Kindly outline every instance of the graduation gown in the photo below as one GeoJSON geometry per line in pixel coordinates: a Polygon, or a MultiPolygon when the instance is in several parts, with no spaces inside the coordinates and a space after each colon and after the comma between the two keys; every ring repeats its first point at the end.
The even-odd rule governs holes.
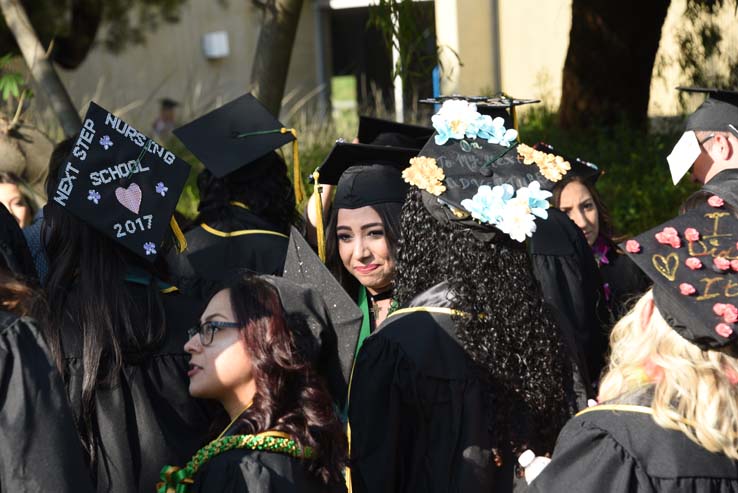
{"type": "Polygon", "coordinates": [[[702,190],[719,196],[735,208],[738,208],[738,169],[726,169],[714,176],[710,181],[703,185],[702,190]]]}
{"type": "MultiPolygon", "coordinates": [[[[160,295],[166,319],[166,334],[159,346],[145,353],[131,349],[124,349],[124,363],[115,383],[109,385],[99,384],[95,397],[98,446],[97,491],[128,493],[153,491],[163,465],[185,463],[206,439],[215,409],[214,404],[190,397],[188,371],[189,355],[182,349],[188,338],[186,331],[198,322],[203,307],[198,302],[174,292],[160,295]]],[[[75,414],[80,414],[83,373],[82,346],[79,327],[70,318],[62,333],[67,389],[75,414]]],[[[126,283],[132,296],[145,306],[148,287],[135,283],[126,283]]],[[[68,300],[71,313],[75,313],[79,303],[85,303],[72,292],[68,300]]]]}
{"type": "Polygon", "coordinates": [[[480,377],[471,360],[456,339],[448,286],[444,282],[415,297],[406,310],[399,310],[386,319],[379,330],[365,340],[357,359],[351,384],[349,412],[351,453],[350,460],[353,491],[357,493],[405,493],[498,492],[511,491],[513,459],[504,461],[508,468],[497,468],[493,461],[486,395],[480,377]]]}
{"type": "Polygon", "coordinates": [[[46,344],[31,320],[26,318],[18,318],[6,312],[0,312],[0,491],[17,493],[32,492],[92,492],[93,490],[73,416],[66,397],[62,380],[50,356],[46,344]]]}
{"type": "Polygon", "coordinates": [[[610,249],[607,254],[608,263],[600,264],[600,271],[604,282],[608,287],[610,294],[609,304],[613,317],[613,322],[618,320],[627,313],[630,304],[633,300],[647,291],[651,283],[649,279],[637,265],[626,255],[610,249]]]}
{"type": "Polygon", "coordinates": [[[227,279],[238,270],[246,269],[259,274],[282,275],[288,244],[288,235],[275,231],[273,226],[247,209],[230,204],[229,218],[209,223],[200,224],[185,234],[188,246],[186,251],[181,254],[170,254],[167,259],[172,275],[178,278],[192,279],[197,278],[207,281],[222,281],[227,279]]]}
{"type": "Polygon", "coordinates": [[[552,461],[531,484],[529,491],[537,493],[588,493],[602,491],[613,493],[700,492],[725,493],[738,491],[738,462],[721,454],[709,452],[691,440],[680,431],[661,428],[654,421],[648,406],[650,399],[639,398],[608,403],[582,411],[564,427],[558,438],[552,461]]]}

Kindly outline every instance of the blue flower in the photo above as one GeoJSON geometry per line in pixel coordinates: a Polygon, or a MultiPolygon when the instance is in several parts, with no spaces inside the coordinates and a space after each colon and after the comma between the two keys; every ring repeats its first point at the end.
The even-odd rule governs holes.
{"type": "Polygon", "coordinates": [[[544,219],[548,218],[547,208],[551,207],[547,199],[551,197],[552,193],[545,190],[541,190],[539,182],[533,181],[526,187],[518,189],[517,193],[517,197],[527,201],[528,206],[532,214],[540,218],[544,219]]]}
{"type": "Polygon", "coordinates": [[[169,188],[165,186],[163,182],[158,182],[155,189],[156,193],[158,193],[163,197],[165,196],[169,188]]]}
{"type": "Polygon", "coordinates": [[[100,140],[100,145],[104,147],[105,151],[106,150],[110,149],[108,148],[114,145],[112,141],[108,135],[104,135],[100,140]]]}
{"type": "Polygon", "coordinates": [[[462,140],[466,137],[471,138],[476,137],[476,128],[474,123],[480,115],[477,110],[475,104],[462,100],[447,100],[443,104],[440,110],[431,119],[433,126],[437,133],[435,137],[435,143],[438,145],[443,145],[450,139],[462,140]]]}
{"type": "Polygon", "coordinates": [[[512,142],[516,139],[518,134],[516,130],[512,129],[506,129],[504,125],[504,119],[500,117],[497,117],[492,120],[491,125],[485,128],[485,133],[489,133],[490,137],[486,138],[488,142],[494,144],[502,145],[508,148],[512,142]]]}
{"type": "Polygon", "coordinates": [[[144,243],[143,247],[147,256],[150,255],[156,255],[157,253],[155,244],[152,242],[147,242],[145,243],[144,243]]]}
{"type": "Polygon", "coordinates": [[[93,202],[97,205],[98,204],[100,199],[101,199],[101,195],[97,191],[93,190],[89,190],[87,199],[93,202]]]}
{"type": "Polygon", "coordinates": [[[509,183],[492,188],[486,184],[479,187],[476,194],[470,199],[463,200],[461,204],[474,218],[482,222],[494,225],[500,221],[507,203],[514,196],[514,189],[509,183]]]}

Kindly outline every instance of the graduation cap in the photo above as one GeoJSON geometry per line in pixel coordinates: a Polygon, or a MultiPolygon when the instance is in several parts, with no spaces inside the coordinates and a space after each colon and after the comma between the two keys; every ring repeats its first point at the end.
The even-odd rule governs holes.
{"type": "Polygon", "coordinates": [[[319,291],[328,309],[329,323],[325,323],[326,328],[332,328],[335,333],[335,345],[325,345],[323,353],[323,366],[329,385],[336,400],[340,403],[345,399],[362,321],[362,313],[356,304],[328,269],[321,261],[301,234],[293,227],[290,236],[283,274],[283,278],[303,286],[309,286],[319,291]]]}
{"type": "Polygon", "coordinates": [[[539,142],[533,146],[534,149],[540,151],[551,154],[562,156],[571,166],[571,170],[566,174],[566,178],[570,179],[574,177],[579,177],[593,184],[597,181],[600,176],[605,173],[596,164],[586,161],[578,157],[571,158],[566,156],[555,150],[554,146],[551,145],[544,142],[539,142]]]}
{"type": "Polygon", "coordinates": [[[402,175],[408,182],[424,191],[423,198],[424,204],[431,214],[441,222],[456,223],[468,228],[482,241],[492,241],[502,232],[521,242],[535,230],[534,221],[536,216],[545,219],[548,206],[547,198],[551,196],[550,189],[565,176],[571,166],[562,157],[539,152],[528,146],[516,143],[517,132],[500,125],[488,116],[480,115],[474,106],[465,101],[447,100],[433,119],[436,132],[402,175]],[[520,202],[524,194],[530,194],[528,204],[523,206],[520,202]],[[521,205],[522,210],[515,209],[515,205],[521,205]],[[524,230],[524,237],[519,235],[524,230]],[[530,226],[527,230],[522,226],[530,226]]]}
{"type": "Polygon", "coordinates": [[[388,120],[365,116],[360,116],[359,120],[358,139],[359,143],[400,147],[421,149],[433,132],[432,128],[395,122],[388,120]]]}
{"type": "Polygon", "coordinates": [[[654,228],[621,245],[634,261],[654,282],[654,300],[665,320],[683,337],[703,349],[718,349],[735,343],[738,338],[738,310],[735,306],[738,282],[738,254],[736,243],[738,236],[738,220],[723,205],[723,200],[716,196],[712,196],[693,209],[654,228]]]}
{"type": "Polygon", "coordinates": [[[711,88],[691,87],[677,87],[678,90],[689,93],[700,93],[707,94],[708,98],[687,118],[685,131],[667,158],[674,185],[678,183],[691,167],[702,152],[699,141],[694,131],[724,131],[731,132],[738,138],[738,92],[734,91],[711,88]]]}
{"type": "Polygon", "coordinates": [[[293,141],[294,181],[296,200],[300,203],[302,199],[301,178],[296,133],[295,129],[287,128],[272,115],[250,92],[240,97],[174,130],[173,132],[182,142],[216,177],[221,178],[255,161],[265,155],[288,143],[293,141]]]}
{"type": "Polygon", "coordinates": [[[528,104],[539,103],[539,99],[525,99],[513,98],[503,93],[500,93],[494,97],[478,96],[466,96],[458,95],[442,96],[434,98],[428,98],[419,100],[420,103],[429,104],[442,104],[446,101],[451,100],[462,100],[476,104],[479,113],[493,117],[499,117],[503,118],[505,126],[518,129],[516,107],[528,104]]]}
{"type": "Polygon", "coordinates": [[[86,223],[141,257],[153,262],[170,225],[183,246],[183,237],[172,216],[189,173],[189,165],[166,149],[116,116],[91,101],[72,151],[60,168],[57,187],[52,200],[86,223]]]}

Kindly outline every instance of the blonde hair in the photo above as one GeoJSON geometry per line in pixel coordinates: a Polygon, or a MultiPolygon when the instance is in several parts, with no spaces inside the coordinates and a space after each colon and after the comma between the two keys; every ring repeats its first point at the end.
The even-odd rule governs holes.
{"type": "Polygon", "coordinates": [[[610,337],[611,354],[607,370],[601,381],[599,397],[600,402],[614,399],[648,385],[655,385],[654,397],[651,405],[654,419],[659,426],[680,431],[702,447],[712,452],[721,453],[733,459],[738,459],[738,388],[727,375],[738,376],[738,359],[718,350],[703,350],[682,337],[668,325],[655,306],[648,325],[643,326],[642,321],[649,302],[654,299],[650,289],[637,303],[632,310],[616,324],[610,337]],[[646,376],[643,365],[650,360],[654,365],[663,369],[663,376],[651,381],[646,376]]]}

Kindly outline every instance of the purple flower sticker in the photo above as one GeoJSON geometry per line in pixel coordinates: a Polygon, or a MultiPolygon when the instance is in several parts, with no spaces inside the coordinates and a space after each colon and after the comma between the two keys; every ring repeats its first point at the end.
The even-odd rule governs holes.
{"type": "Polygon", "coordinates": [[[147,242],[143,245],[146,255],[156,255],[157,253],[155,244],[152,242],[147,242]]]}
{"type": "Polygon", "coordinates": [[[100,199],[101,199],[101,195],[95,190],[89,190],[87,199],[93,202],[97,205],[98,204],[100,199]]]}
{"type": "Polygon", "coordinates": [[[165,186],[163,182],[158,182],[156,186],[155,191],[161,195],[163,197],[165,196],[168,191],[168,187],[165,186]]]}
{"type": "Polygon", "coordinates": [[[104,147],[105,150],[107,150],[114,145],[112,141],[108,135],[104,135],[100,140],[100,145],[104,147]]]}

